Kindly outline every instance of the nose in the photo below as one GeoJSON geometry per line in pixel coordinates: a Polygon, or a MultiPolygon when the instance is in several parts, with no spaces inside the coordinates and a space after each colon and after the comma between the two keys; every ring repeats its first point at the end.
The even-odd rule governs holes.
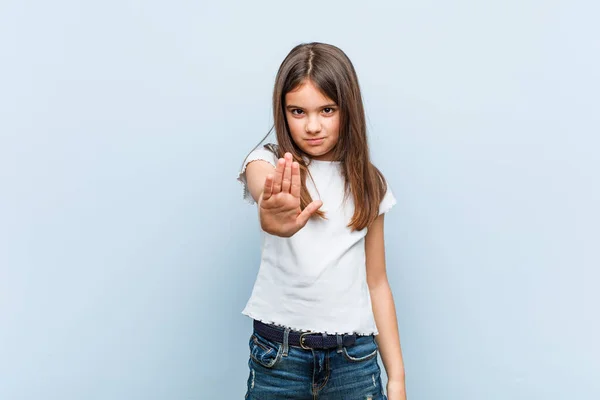
{"type": "Polygon", "coordinates": [[[320,122],[317,117],[310,117],[308,118],[307,119],[305,129],[306,133],[310,133],[312,134],[319,133],[321,130],[321,126],[320,122]]]}

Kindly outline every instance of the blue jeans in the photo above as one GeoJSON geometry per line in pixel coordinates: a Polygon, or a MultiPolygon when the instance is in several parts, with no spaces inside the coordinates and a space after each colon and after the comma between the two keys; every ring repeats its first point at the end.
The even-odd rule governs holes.
{"type": "Polygon", "coordinates": [[[355,346],[320,350],[309,350],[269,341],[254,331],[249,342],[250,351],[249,366],[250,372],[247,385],[246,399],[251,400],[315,400],[388,400],[383,393],[380,375],[381,371],[377,359],[378,348],[374,336],[358,336],[355,346]]]}

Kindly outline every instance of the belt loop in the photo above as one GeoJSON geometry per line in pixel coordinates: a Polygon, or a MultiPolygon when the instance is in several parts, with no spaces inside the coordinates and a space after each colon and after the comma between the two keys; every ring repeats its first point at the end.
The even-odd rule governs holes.
{"type": "Polygon", "coordinates": [[[337,353],[342,353],[343,341],[342,337],[341,335],[336,333],[337,347],[337,353]]]}
{"type": "Polygon", "coordinates": [[[289,338],[290,328],[285,328],[283,338],[283,348],[282,355],[283,357],[287,357],[288,356],[289,344],[289,338]]]}

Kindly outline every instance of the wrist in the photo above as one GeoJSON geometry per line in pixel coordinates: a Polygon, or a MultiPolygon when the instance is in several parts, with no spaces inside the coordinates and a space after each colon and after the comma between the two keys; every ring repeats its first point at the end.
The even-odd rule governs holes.
{"type": "Polygon", "coordinates": [[[276,224],[271,221],[267,222],[260,218],[260,225],[262,230],[267,233],[271,235],[286,238],[291,236],[293,235],[288,234],[288,233],[281,230],[281,226],[276,224]]]}

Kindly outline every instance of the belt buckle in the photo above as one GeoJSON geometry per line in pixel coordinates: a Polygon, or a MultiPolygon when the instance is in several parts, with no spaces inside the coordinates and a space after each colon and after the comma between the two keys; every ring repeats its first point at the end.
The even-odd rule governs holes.
{"type": "Polygon", "coordinates": [[[299,343],[300,341],[300,347],[303,349],[307,350],[311,350],[311,348],[310,347],[306,347],[305,342],[305,336],[311,334],[311,332],[305,332],[300,335],[299,343]]]}

